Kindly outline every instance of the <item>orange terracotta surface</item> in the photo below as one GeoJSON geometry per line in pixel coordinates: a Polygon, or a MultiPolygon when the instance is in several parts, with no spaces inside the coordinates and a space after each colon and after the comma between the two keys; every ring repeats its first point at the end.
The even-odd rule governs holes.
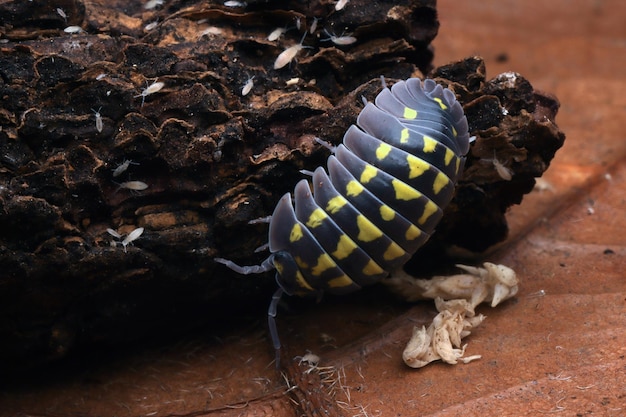
{"type": "Polygon", "coordinates": [[[416,370],[404,366],[400,356],[414,326],[426,323],[436,314],[432,302],[406,306],[379,288],[349,297],[325,299],[319,306],[308,305],[296,313],[280,315],[278,324],[288,357],[306,354],[308,349],[321,357],[320,370],[307,374],[297,360],[288,361],[285,378],[274,369],[263,310],[255,317],[228,322],[220,329],[204,329],[182,340],[168,341],[113,354],[97,354],[57,366],[53,371],[3,386],[0,393],[0,415],[164,416],[168,415],[293,416],[316,411],[321,415],[366,416],[445,416],[626,415],[626,139],[626,3],[616,0],[490,1],[468,2],[445,0],[438,3],[441,25],[435,44],[436,66],[474,54],[484,56],[489,78],[506,71],[519,72],[538,89],[556,94],[562,104],[556,121],[568,137],[545,176],[545,190],[533,192],[507,214],[511,228],[510,238],[483,258],[515,268],[522,285],[518,296],[494,309],[482,305],[478,310],[489,317],[467,339],[467,355],[482,354],[482,359],[463,365],[452,366],[438,363],[416,370]]]}

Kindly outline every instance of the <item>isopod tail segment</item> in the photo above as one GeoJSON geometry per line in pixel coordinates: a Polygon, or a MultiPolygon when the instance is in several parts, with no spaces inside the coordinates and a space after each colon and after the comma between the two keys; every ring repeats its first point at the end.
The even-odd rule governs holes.
{"type": "Polygon", "coordinates": [[[275,322],[278,303],[283,294],[320,297],[323,293],[346,294],[377,282],[403,266],[430,237],[454,194],[456,183],[461,174],[470,144],[467,119],[453,92],[438,85],[432,80],[413,79],[398,82],[388,89],[385,84],[373,103],[367,101],[355,124],[345,132],[342,144],[333,149],[327,161],[327,172],[322,166],[311,172],[313,189],[307,180],[301,180],[295,187],[293,201],[290,193],[285,194],[276,205],[269,224],[269,249],[271,254],[261,265],[240,267],[231,261],[219,258],[215,260],[242,274],[259,273],[276,269],[276,279],[279,289],[274,293],[268,312],[268,322],[278,364],[281,346],[275,322]]]}

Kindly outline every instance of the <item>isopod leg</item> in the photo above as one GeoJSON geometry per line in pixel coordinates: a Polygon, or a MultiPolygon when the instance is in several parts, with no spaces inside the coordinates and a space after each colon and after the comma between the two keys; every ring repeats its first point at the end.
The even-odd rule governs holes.
{"type": "Polygon", "coordinates": [[[275,351],[275,358],[276,368],[279,369],[280,367],[280,357],[281,343],[279,337],[275,319],[277,314],[277,307],[280,300],[284,292],[283,288],[278,288],[273,295],[268,311],[268,322],[270,334],[275,351]]]}

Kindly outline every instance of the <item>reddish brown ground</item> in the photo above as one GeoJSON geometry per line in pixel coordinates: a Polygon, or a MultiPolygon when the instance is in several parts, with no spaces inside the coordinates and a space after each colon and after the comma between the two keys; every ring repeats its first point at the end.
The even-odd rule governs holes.
{"type": "MultiPolygon", "coordinates": [[[[319,307],[279,318],[279,325],[290,356],[302,355],[309,349],[322,357],[321,366],[335,366],[335,401],[328,414],[372,416],[565,415],[598,415],[615,416],[626,415],[626,175],[624,130],[626,101],[626,5],[620,0],[489,1],[467,2],[439,1],[441,28],[435,43],[437,66],[473,54],[485,57],[489,78],[507,70],[522,73],[536,88],[556,94],[562,103],[557,121],[568,137],[545,177],[549,188],[531,194],[508,215],[512,230],[510,239],[485,258],[514,267],[523,284],[517,298],[493,310],[481,307],[488,318],[468,340],[468,354],[482,354],[482,359],[463,366],[436,364],[420,370],[407,369],[399,359],[413,324],[426,322],[435,311],[429,303],[408,308],[371,292],[352,299],[328,300],[319,307]],[[333,338],[325,344],[323,334],[333,338]]],[[[0,392],[0,414],[152,416],[175,414],[247,416],[295,416],[292,397],[306,409],[322,407],[328,390],[317,391],[312,375],[298,381],[311,395],[286,396],[287,385],[269,364],[273,357],[266,339],[264,319],[261,312],[257,322],[235,323],[213,335],[206,332],[159,347],[138,349],[111,357],[102,354],[56,369],[52,375],[40,376],[0,392]]]]}

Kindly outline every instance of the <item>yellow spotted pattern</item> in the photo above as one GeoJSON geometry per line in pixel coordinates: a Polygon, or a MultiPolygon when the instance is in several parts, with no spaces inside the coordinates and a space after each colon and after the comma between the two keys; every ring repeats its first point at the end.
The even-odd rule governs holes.
{"type": "Polygon", "coordinates": [[[373,166],[371,165],[366,165],[366,166],[362,173],[360,178],[360,182],[366,184],[377,175],[378,170],[373,166]]]}
{"type": "Polygon", "coordinates": [[[347,236],[344,234],[340,236],[337,247],[331,254],[335,259],[340,260],[344,259],[351,255],[353,251],[357,249],[357,246],[354,241],[347,236]]]}
{"type": "Polygon", "coordinates": [[[401,132],[400,143],[407,144],[410,136],[410,132],[408,128],[403,128],[401,132]]]}
{"type": "MultiPolygon", "coordinates": [[[[306,207],[308,215],[298,216],[284,226],[281,231],[287,233],[294,250],[291,254],[294,263],[280,263],[280,257],[273,262],[278,273],[289,285],[284,288],[298,287],[304,294],[329,289],[337,289],[336,293],[345,293],[371,283],[386,275],[386,271],[400,266],[431,234],[444,206],[452,197],[454,185],[451,172],[455,166],[458,177],[464,158],[446,146],[447,141],[459,137],[454,125],[465,126],[451,121],[451,130],[431,134],[437,138],[445,134],[442,142],[427,135],[420,135],[421,100],[417,100],[411,109],[399,100],[386,109],[382,102],[379,109],[396,118],[401,110],[399,124],[385,122],[374,127],[380,121],[371,119],[359,126],[369,136],[383,136],[378,144],[362,152],[368,156],[361,172],[355,172],[357,164],[344,166],[354,179],[330,169],[332,183],[342,195],[332,195],[329,188],[319,192],[326,199],[325,207],[306,207]],[[390,170],[408,182],[391,177],[389,184],[383,167],[399,160],[394,145],[407,154],[406,161],[400,161],[401,168],[390,170]],[[362,211],[373,214],[372,221],[356,209],[365,202],[378,206],[378,214],[372,206],[362,211]],[[323,237],[317,246],[310,248],[304,245],[311,237],[307,227],[315,237],[323,237]],[[386,187],[377,195],[371,196],[368,191],[378,191],[377,187],[386,187]],[[345,184],[345,190],[339,190],[338,183],[345,184]],[[324,232],[336,237],[332,241],[324,232]],[[346,225],[349,235],[340,227],[346,225]],[[388,137],[394,131],[394,138],[388,137]],[[382,199],[386,204],[373,197],[382,199]]],[[[426,105],[427,112],[445,112],[448,119],[458,112],[458,104],[453,101],[449,107],[444,99],[431,96],[430,90],[425,93],[438,105],[426,105]]],[[[274,240],[277,251],[285,250],[287,236],[281,235],[282,239],[274,240]]],[[[296,188],[296,201],[302,194],[302,188],[296,188]]],[[[459,148],[467,149],[468,143],[459,143],[459,148]]],[[[295,214],[301,211],[297,201],[295,214]]],[[[346,135],[351,141],[358,137],[346,135]]],[[[425,121],[423,127],[433,125],[425,121]]],[[[462,131],[463,138],[469,135],[462,131]]]]}
{"type": "Polygon", "coordinates": [[[345,274],[337,278],[332,279],[328,281],[328,286],[331,288],[335,288],[348,287],[355,283],[346,275],[345,274]]]}
{"type": "Polygon", "coordinates": [[[337,213],[343,207],[347,204],[347,200],[343,197],[338,195],[338,196],[334,197],[330,200],[328,202],[326,208],[325,207],[326,212],[333,214],[337,213]]]}
{"type": "Polygon", "coordinates": [[[436,212],[438,208],[432,201],[428,201],[424,208],[424,211],[418,222],[421,225],[425,224],[428,220],[429,217],[436,212]]]}
{"type": "Polygon", "coordinates": [[[378,275],[383,273],[384,271],[376,262],[370,259],[370,260],[363,269],[362,271],[365,275],[372,276],[378,275]]]}
{"type": "Polygon", "coordinates": [[[436,146],[438,142],[432,138],[428,136],[424,135],[423,138],[424,145],[422,150],[426,153],[430,153],[435,151],[436,147],[436,146]]]}
{"type": "Polygon", "coordinates": [[[300,224],[296,223],[292,228],[290,233],[290,237],[289,239],[292,243],[297,241],[301,239],[303,236],[302,228],[300,224]]]}
{"type": "Polygon", "coordinates": [[[409,241],[416,239],[421,236],[422,233],[420,229],[413,225],[411,225],[408,229],[405,234],[405,238],[408,242],[409,241]]]}
{"type": "Polygon", "coordinates": [[[321,254],[317,260],[317,264],[311,268],[311,273],[315,276],[320,276],[324,272],[337,266],[330,256],[326,253],[321,254]]]}
{"type": "Polygon", "coordinates": [[[304,262],[300,256],[295,256],[294,259],[297,265],[302,269],[308,269],[309,267],[309,266],[305,261],[304,262]]]}
{"type": "Polygon", "coordinates": [[[389,144],[385,143],[381,143],[383,144],[379,145],[376,151],[376,156],[378,160],[382,160],[387,157],[390,152],[391,152],[392,148],[389,144]]]}
{"type": "Polygon", "coordinates": [[[416,110],[411,108],[406,107],[404,108],[403,117],[406,119],[415,119],[417,116],[417,112],[416,110]]]}
{"type": "Polygon", "coordinates": [[[407,162],[409,166],[409,178],[412,179],[416,178],[420,176],[429,170],[430,165],[424,161],[408,153],[407,158],[407,162]]]}
{"type": "Polygon", "coordinates": [[[321,225],[328,216],[321,208],[317,208],[312,212],[307,221],[306,224],[309,228],[315,228],[321,225]]]}
{"type": "Polygon", "coordinates": [[[443,110],[447,110],[448,108],[445,104],[441,98],[435,97],[432,99],[437,102],[441,108],[443,110]]]}
{"type": "MultiPolygon", "coordinates": [[[[449,149],[446,149],[445,158],[444,156],[444,161],[446,165],[449,165],[455,156],[453,151],[449,149]]],[[[457,159],[457,165],[458,163],[458,157],[457,159]]]]}
{"type": "Polygon", "coordinates": [[[314,290],[305,279],[301,272],[297,270],[296,277],[296,281],[299,287],[303,288],[309,291],[313,292],[314,290]]]}
{"type": "Polygon", "coordinates": [[[444,174],[440,172],[437,175],[433,184],[433,190],[435,194],[437,194],[450,182],[451,182],[449,178],[444,174]]]}
{"type": "Polygon", "coordinates": [[[392,241],[387,249],[384,254],[383,257],[385,260],[390,261],[394,259],[396,259],[406,254],[406,253],[399,245],[392,241]]]}
{"type": "Polygon", "coordinates": [[[358,240],[364,242],[370,242],[375,240],[383,236],[383,234],[381,230],[371,222],[371,221],[361,214],[357,215],[357,226],[359,230],[358,240]]]}
{"type": "Polygon", "coordinates": [[[404,201],[408,201],[420,198],[423,195],[413,188],[403,182],[396,179],[392,179],[392,185],[394,189],[395,193],[395,198],[404,201]]]}
{"type": "Polygon", "coordinates": [[[355,197],[359,195],[360,193],[364,191],[364,188],[358,181],[354,180],[350,180],[346,186],[346,192],[348,196],[355,197]]]}
{"type": "Polygon", "coordinates": [[[382,205],[379,210],[380,212],[381,218],[386,221],[390,221],[394,219],[396,214],[396,212],[390,207],[386,205],[382,205]]]}

